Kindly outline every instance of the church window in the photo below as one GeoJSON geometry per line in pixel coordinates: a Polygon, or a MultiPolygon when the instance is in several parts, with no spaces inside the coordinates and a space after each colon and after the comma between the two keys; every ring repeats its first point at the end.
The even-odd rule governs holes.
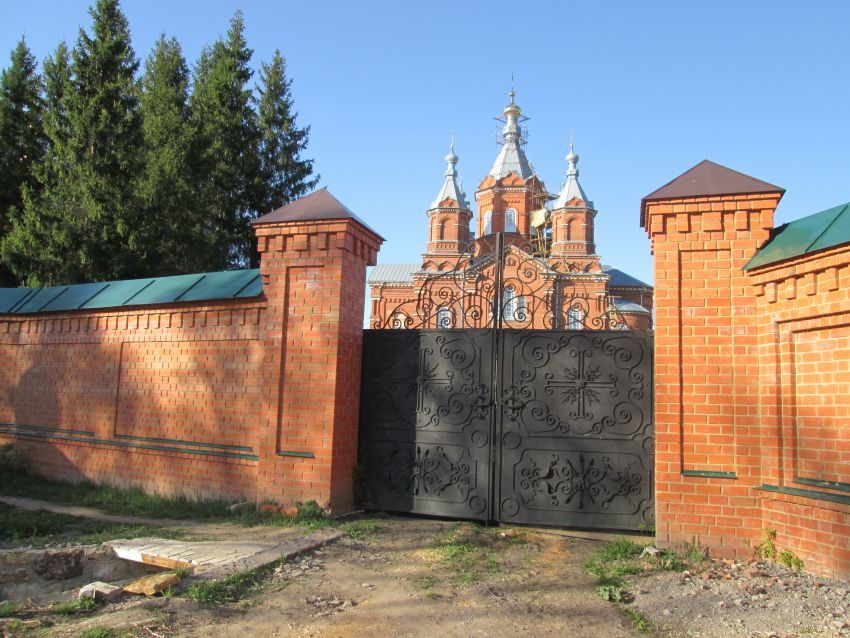
{"type": "Polygon", "coordinates": [[[484,228],[483,233],[484,235],[492,233],[492,211],[487,211],[484,215],[484,228]]]}
{"type": "Polygon", "coordinates": [[[581,330],[583,327],[584,314],[580,308],[576,307],[572,307],[568,312],[568,322],[567,329],[572,330],[581,330]]]}
{"type": "Polygon", "coordinates": [[[446,238],[446,228],[448,224],[448,219],[444,219],[439,223],[438,232],[438,239],[443,240],[446,238]]]}
{"type": "Polygon", "coordinates": [[[505,232],[517,232],[517,212],[514,208],[510,208],[505,211],[505,232]]]}
{"type": "Polygon", "coordinates": [[[503,318],[507,321],[523,321],[526,319],[525,306],[525,298],[517,294],[516,288],[512,285],[508,285],[503,292],[503,318]]]}
{"type": "Polygon", "coordinates": [[[454,327],[453,314],[450,308],[446,306],[443,306],[438,309],[437,316],[437,328],[442,329],[454,327]]]}

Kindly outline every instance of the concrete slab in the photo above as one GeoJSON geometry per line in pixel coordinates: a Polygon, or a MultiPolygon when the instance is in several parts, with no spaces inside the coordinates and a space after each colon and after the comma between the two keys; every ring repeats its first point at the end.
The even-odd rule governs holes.
{"type": "Polygon", "coordinates": [[[302,552],[309,551],[321,545],[336,540],[345,534],[340,530],[324,529],[301,538],[278,543],[268,542],[260,543],[217,541],[189,542],[168,539],[150,538],[111,541],[107,543],[119,558],[169,569],[192,568],[196,574],[203,573],[219,575],[230,572],[256,568],[283,558],[288,558],[302,552]]]}

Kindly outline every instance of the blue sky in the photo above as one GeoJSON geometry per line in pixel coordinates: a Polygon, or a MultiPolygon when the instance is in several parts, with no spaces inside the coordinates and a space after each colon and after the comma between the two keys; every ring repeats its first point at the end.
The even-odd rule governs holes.
{"type": "MultiPolygon", "coordinates": [[[[847,47],[850,1],[626,2],[343,2],[123,0],[137,54],[144,59],[160,31],[178,37],[191,64],[203,47],[225,32],[235,9],[242,9],[256,67],[279,47],[287,60],[300,122],[313,127],[308,153],[329,190],[387,239],[378,259],[383,263],[417,261],[427,238],[426,210],[441,185],[450,136],[454,130],[465,190],[471,196],[497,154],[494,117],[502,111],[514,73],[517,101],[530,119],[527,154],[551,192],[558,189],[566,166],[570,129],[574,129],[582,185],[597,206],[597,249],[605,262],[652,282],[650,246],[639,224],[639,199],[706,158],[788,189],[777,213],[777,224],[850,200],[850,52],[847,47]]],[[[6,2],[0,27],[0,52],[7,67],[8,54],[22,34],[40,61],[64,38],[73,46],[80,26],[89,28],[88,1],[6,2]]]]}

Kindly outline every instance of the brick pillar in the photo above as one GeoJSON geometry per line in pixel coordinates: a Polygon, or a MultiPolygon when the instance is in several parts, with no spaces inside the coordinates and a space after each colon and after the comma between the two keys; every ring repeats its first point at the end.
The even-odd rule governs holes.
{"type": "Polygon", "coordinates": [[[738,190],[739,194],[699,195],[697,167],[645,199],[642,223],[650,237],[655,258],[655,367],[656,481],[656,526],[658,542],[665,545],[696,539],[722,556],[751,554],[752,540],[758,537],[761,522],[756,489],[760,482],[759,368],[756,297],[742,268],[769,235],[775,208],[783,193],[781,189],[718,166],[720,176],[754,186],[755,193],[738,190]]]}
{"type": "Polygon", "coordinates": [[[265,317],[263,395],[260,422],[257,498],[260,503],[271,502],[286,506],[313,499],[336,514],[353,510],[353,474],[357,457],[361,355],[365,288],[365,267],[376,263],[376,255],[382,239],[352,216],[340,219],[310,219],[304,214],[287,215],[287,209],[316,197],[330,196],[323,190],[254,222],[261,256],[261,274],[268,303],[265,317]]]}

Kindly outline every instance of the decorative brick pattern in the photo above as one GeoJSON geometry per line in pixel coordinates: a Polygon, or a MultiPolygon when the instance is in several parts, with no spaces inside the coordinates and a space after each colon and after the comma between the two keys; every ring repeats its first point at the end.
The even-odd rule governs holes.
{"type": "Polygon", "coordinates": [[[255,496],[259,365],[261,361],[260,340],[264,301],[187,304],[107,311],[0,316],[0,346],[5,364],[0,375],[0,439],[13,440],[25,450],[37,472],[61,478],[140,487],[166,494],[179,494],[199,498],[242,498],[255,496]]]}
{"type": "Polygon", "coordinates": [[[381,239],[353,220],[316,221],[266,224],[256,227],[261,255],[261,274],[267,299],[260,424],[260,470],[258,478],[258,500],[287,504],[314,499],[339,514],[353,509],[353,472],[356,464],[365,273],[366,264],[374,264],[381,239]]]}
{"type": "Polygon", "coordinates": [[[814,572],[846,578],[850,575],[850,431],[846,417],[850,410],[846,389],[850,383],[850,247],[845,246],[743,272],[742,268],[768,238],[781,192],[697,197],[647,201],[644,221],[655,255],[656,467],[657,531],[660,544],[697,540],[720,555],[747,557],[764,528],[776,529],[779,547],[796,552],[814,572]]]}
{"type": "Polygon", "coordinates": [[[87,480],[197,498],[256,499],[287,505],[313,499],[337,512],[350,511],[356,452],[365,265],[375,263],[380,238],[353,219],[257,225],[265,293],[261,299],[177,304],[111,310],[0,316],[0,443],[15,442],[27,455],[34,469],[44,475],[73,480],[87,480]]]}

